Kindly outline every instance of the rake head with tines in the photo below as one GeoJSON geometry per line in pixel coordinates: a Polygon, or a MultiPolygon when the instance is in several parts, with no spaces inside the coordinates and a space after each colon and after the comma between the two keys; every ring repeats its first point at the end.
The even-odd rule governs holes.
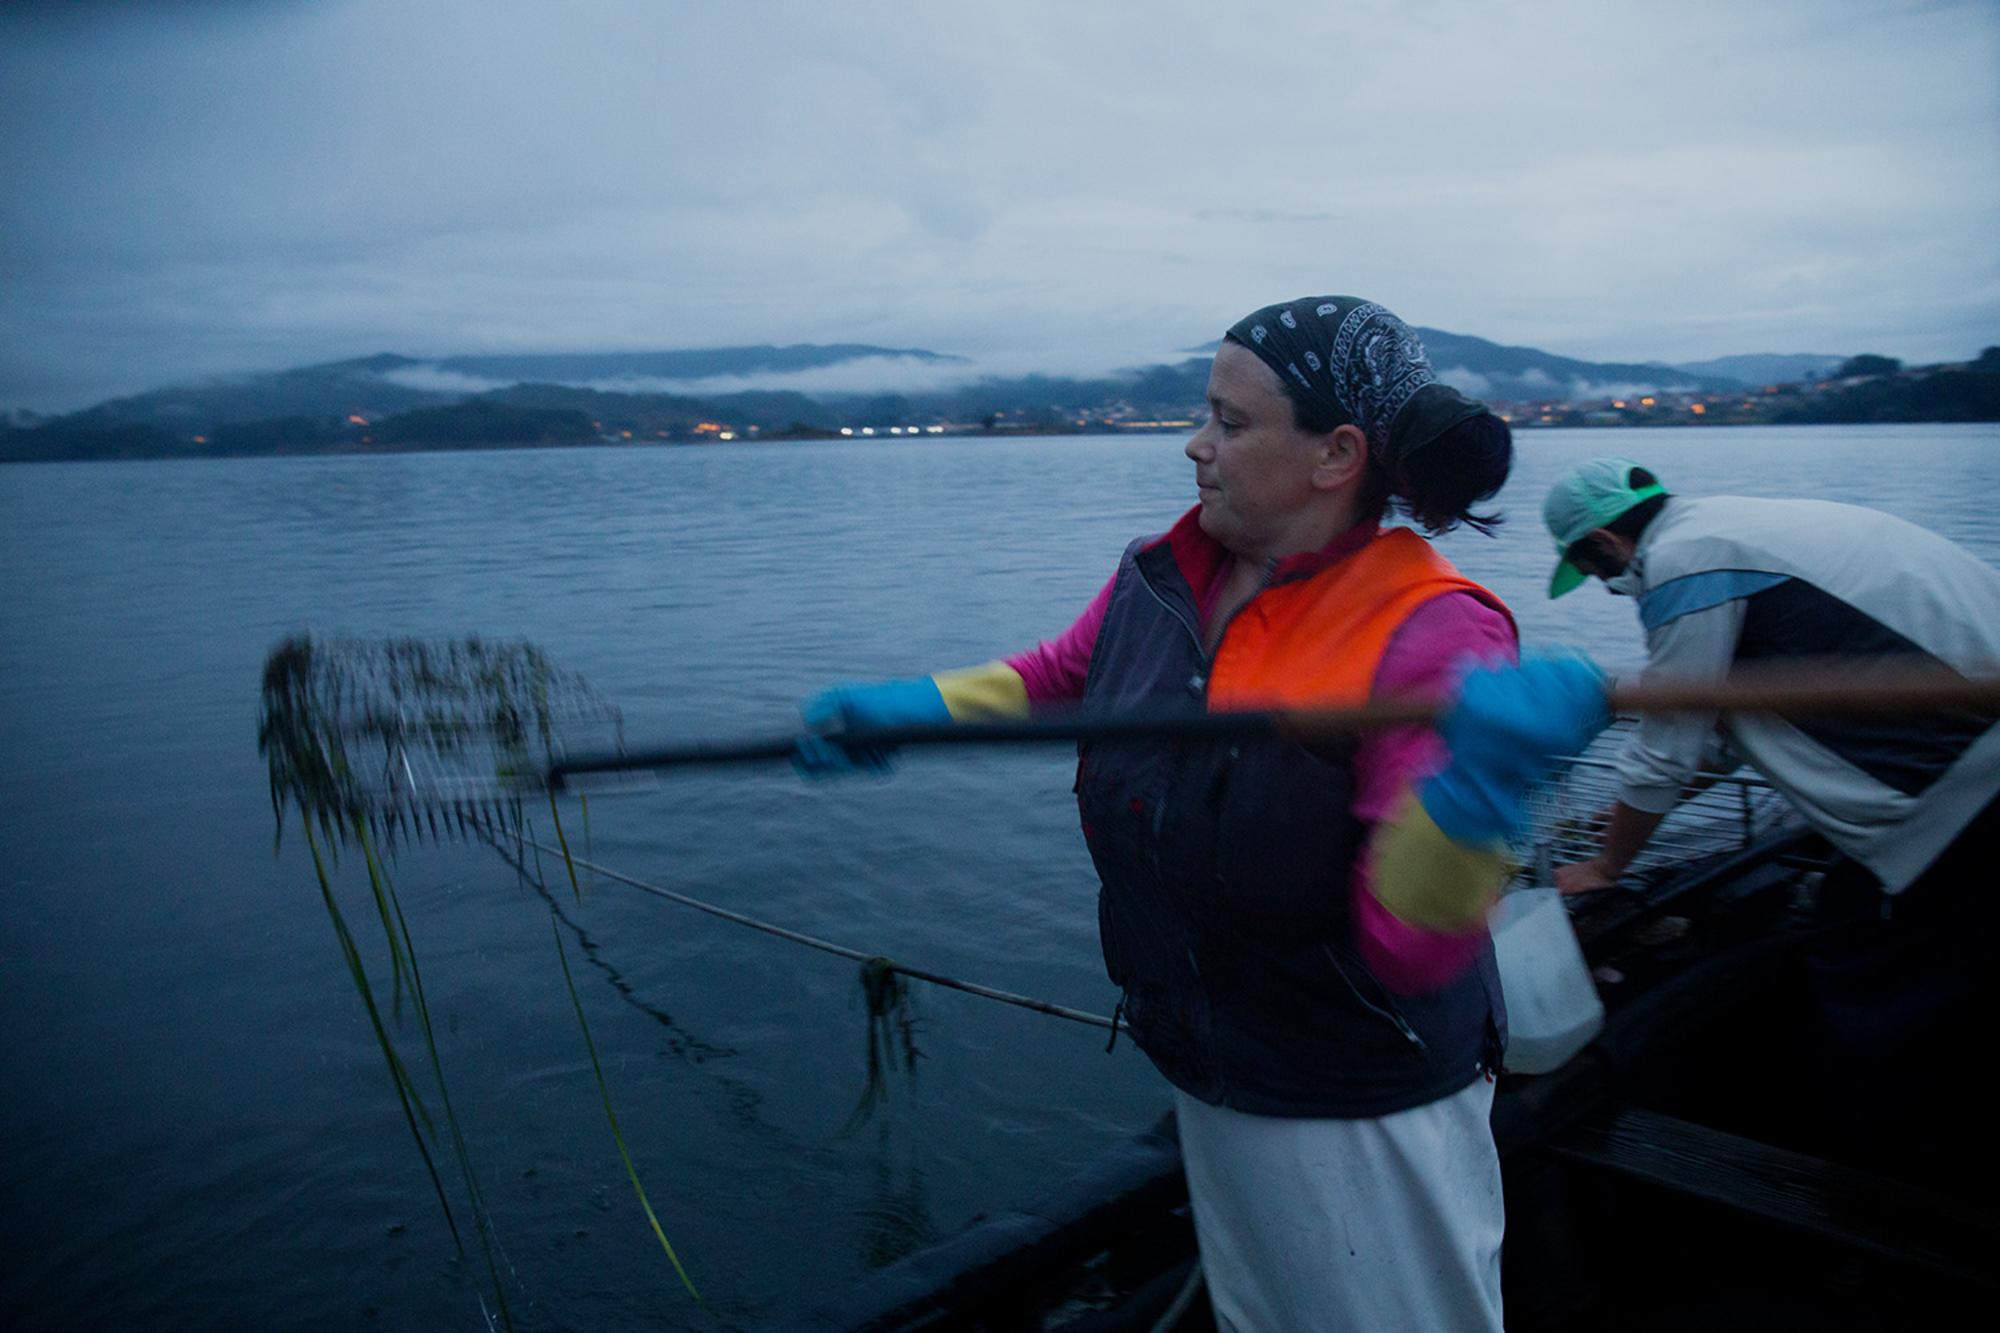
{"type": "Polygon", "coordinates": [[[291,806],[333,838],[465,837],[518,825],[523,798],[542,792],[547,772],[580,740],[600,748],[622,745],[621,715],[576,673],[555,665],[537,646],[518,641],[318,638],[300,635],[277,645],[265,662],[259,743],[269,767],[272,800],[280,821],[291,806]]]}

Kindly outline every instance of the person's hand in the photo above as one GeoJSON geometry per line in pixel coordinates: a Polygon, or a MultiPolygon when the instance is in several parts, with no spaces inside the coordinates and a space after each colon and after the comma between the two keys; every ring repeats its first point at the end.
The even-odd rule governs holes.
{"type": "Polygon", "coordinates": [[[1615,887],[1618,881],[1618,874],[1609,869],[1601,856],[1589,860],[1557,867],[1552,874],[1553,883],[1560,893],[1570,895],[1615,887]]]}
{"type": "Polygon", "coordinates": [[[808,697],[800,705],[801,716],[809,732],[794,744],[793,765],[804,776],[814,779],[865,771],[879,775],[889,772],[894,752],[891,747],[845,743],[840,737],[851,730],[951,722],[950,714],[932,677],[927,676],[868,683],[852,682],[836,685],[808,697]]]}
{"type": "Polygon", "coordinates": [[[1561,761],[1578,753],[1611,721],[1603,674],[1589,659],[1574,655],[1530,657],[1519,664],[1477,667],[1463,675],[1457,697],[1436,725],[1451,754],[1446,768],[1423,784],[1419,799],[1438,826],[1456,841],[1480,845],[1505,838],[1520,822],[1522,799],[1530,787],[1556,772],[1561,761]]]}

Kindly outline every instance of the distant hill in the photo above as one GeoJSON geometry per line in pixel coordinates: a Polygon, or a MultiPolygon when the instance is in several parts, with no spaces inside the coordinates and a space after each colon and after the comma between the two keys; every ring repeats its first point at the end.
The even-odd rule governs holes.
{"type": "Polygon", "coordinates": [[[1494,401],[1518,403],[1598,397],[1651,391],[1722,390],[1739,387],[1738,382],[1728,377],[1655,364],[1596,362],[1550,354],[1535,348],[1503,345],[1478,337],[1420,327],[1419,334],[1440,377],[1475,396],[1494,401]]]}
{"type": "Polygon", "coordinates": [[[2000,421],[2000,346],[1991,346],[1972,361],[1843,379],[1834,388],[1810,394],[1788,393],[1774,400],[1773,421],[1782,424],[1851,423],[1929,421],[2000,421]]]}
{"type": "Polygon", "coordinates": [[[1731,378],[1749,387],[1798,382],[1825,377],[1843,363],[1846,357],[1826,354],[1742,354],[1702,361],[1676,364],[1673,368],[1690,374],[1731,378]]]}
{"type": "Polygon", "coordinates": [[[189,435],[203,434],[220,425],[298,417],[370,420],[419,408],[453,404],[485,389],[527,382],[584,384],[636,379],[692,379],[806,371],[858,361],[885,359],[944,365],[964,359],[923,350],[846,345],[755,346],[626,353],[451,357],[427,360],[387,353],[272,372],[177,385],[104,402],[61,419],[80,426],[148,425],[189,435]]]}
{"type": "MultiPolygon", "coordinates": [[[[1440,377],[1474,396],[1493,402],[1525,403],[1651,391],[1718,390],[1740,387],[1740,381],[1724,373],[1652,363],[1595,362],[1553,354],[1535,348],[1505,345],[1474,336],[1418,326],[1417,331],[1440,377]]],[[[1219,340],[1191,350],[1208,356],[1219,344],[1219,340]]]]}
{"type": "Polygon", "coordinates": [[[792,373],[834,366],[854,361],[886,358],[936,364],[967,364],[966,358],[919,349],[887,348],[856,344],[798,344],[619,353],[449,357],[430,363],[445,371],[510,382],[581,383],[627,379],[700,379],[776,373],[792,373]]]}
{"type": "Polygon", "coordinates": [[[354,413],[373,416],[454,401],[464,395],[408,387],[384,376],[422,364],[409,358],[384,354],[366,358],[173,386],[107,401],[59,419],[76,425],[149,425],[189,435],[203,433],[218,425],[287,417],[344,417],[354,413]]]}
{"type": "MultiPolygon", "coordinates": [[[[725,436],[775,438],[897,431],[946,424],[995,430],[1114,429],[1196,419],[1202,411],[1209,356],[1201,348],[1185,359],[1086,378],[1045,375],[982,378],[967,359],[921,349],[809,344],[615,353],[413,358],[390,353],[160,389],[115,399],[63,417],[0,429],[0,461],[209,456],[703,440],[725,436]],[[921,389],[802,389],[803,384],[864,386],[893,380],[931,385],[921,389]],[[947,372],[898,375],[895,361],[947,372]]],[[[1994,352],[1964,366],[1903,369],[1855,392],[1829,396],[1831,371],[1853,359],[1803,355],[1747,355],[1682,366],[1591,361],[1424,328],[1420,333],[1442,378],[1530,424],[1616,424],[1609,400],[1658,394],[1663,407],[1645,412],[1646,423],[1665,421],[1991,419],[1994,352]],[[1814,382],[1746,397],[1745,384],[1772,372],[1815,374],[1814,382]],[[1949,368],[1972,378],[1932,379],[1949,368]]]]}
{"type": "MultiPolygon", "coordinates": [[[[800,344],[607,353],[413,358],[390,353],[164,388],[108,401],[60,419],[76,427],[153,426],[185,437],[212,434],[216,427],[288,419],[374,422],[386,417],[493,393],[519,405],[577,407],[602,416],[628,398],[698,419],[751,402],[807,425],[838,424],[853,415],[855,403],[893,399],[902,410],[966,417],[1023,409],[1074,407],[1114,397],[1148,409],[1191,408],[1202,401],[1206,360],[1137,368],[1116,375],[1077,379],[1053,375],[977,378],[968,374],[961,386],[914,393],[824,389],[804,395],[783,385],[784,376],[878,362],[970,368],[967,358],[918,348],[800,344]],[[695,394],[697,386],[754,375],[766,386],[757,391],[695,394]]],[[[1593,396],[1607,391],[1733,388],[1736,380],[1657,365],[1593,362],[1426,328],[1421,333],[1441,376],[1478,396],[1500,402],[1529,402],[1593,396]]],[[[759,409],[752,418],[764,423],[771,413],[759,409]]]]}

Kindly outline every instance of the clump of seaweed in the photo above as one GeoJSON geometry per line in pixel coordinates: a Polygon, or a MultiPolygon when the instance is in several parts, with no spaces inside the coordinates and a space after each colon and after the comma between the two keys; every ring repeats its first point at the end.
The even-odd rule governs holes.
{"type": "MultiPolygon", "coordinates": [[[[453,1240],[462,1255],[464,1243],[434,1152],[442,1127],[459,1170],[504,1327],[512,1328],[491,1221],[448,1090],[413,939],[386,864],[400,838],[518,839],[526,831],[525,795],[543,789],[574,892],[582,894],[553,795],[540,777],[560,753],[563,726],[582,722],[617,727],[617,714],[580,677],[553,664],[538,648],[524,642],[320,639],[298,635],[279,644],[265,661],[259,745],[269,767],[270,793],[280,839],[288,810],[296,810],[330,920],[453,1240]],[[389,957],[392,983],[391,1020],[385,1018],[332,880],[341,848],[359,848],[389,957]],[[391,1022],[400,1023],[406,991],[428,1056],[440,1114],[435,1116],[391,1033],[391,1022]]],[[[651,1228],[688,1292],[701,1299],[659,1224],[622,1135],[558,930],[558,956],[618,1152],[651,1228]]]]}
{"type": "Polygon", "coordinates": [[[889,1096],[888,1075],[900,1065],[905,1075],[913,1075],[921,1054],[916,1041],[919,1024],[909,984],[890,958],[879,956],[866,959],[860,967],[859,982],[867,1012],[867,1029],[864,1086],[857,1104],[842,1132],[846,1133],[866,1120],[889,1096]]]}

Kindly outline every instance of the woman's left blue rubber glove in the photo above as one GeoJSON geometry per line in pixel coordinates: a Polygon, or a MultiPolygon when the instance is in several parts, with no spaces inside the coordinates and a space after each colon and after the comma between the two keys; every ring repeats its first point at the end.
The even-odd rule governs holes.
{"type": "Polygon", "coordinates": [[[1447,766],[1421,786],[1419,800],[1438,828],[1455,841],[1478,846],[1504,840],[1521,822],[1523,798],[1530,787],[1558,772],[1561,760],[1577,754],[1611,722],[1603,673],[1592,661],[1579,655],[1533,656],[1516,665],[1476,667],[1463,676],[1456,700],[1436,725],[1450,752],[1447,766]]]}
{"type": "Polygon", "coordinates": [[[950,723],[952,716],[933,676],[924,676],[869,683],[851,682],[836,685],[808,697],[799,707],[803,719],[811,734],[798,739],[792,762],[802,775],[813,778],[839,776],[861,771],[886,775],[891,765],[893,750],[884,747],[847,745],[838,740],[841,733],[850,729],[950,723]]]}

